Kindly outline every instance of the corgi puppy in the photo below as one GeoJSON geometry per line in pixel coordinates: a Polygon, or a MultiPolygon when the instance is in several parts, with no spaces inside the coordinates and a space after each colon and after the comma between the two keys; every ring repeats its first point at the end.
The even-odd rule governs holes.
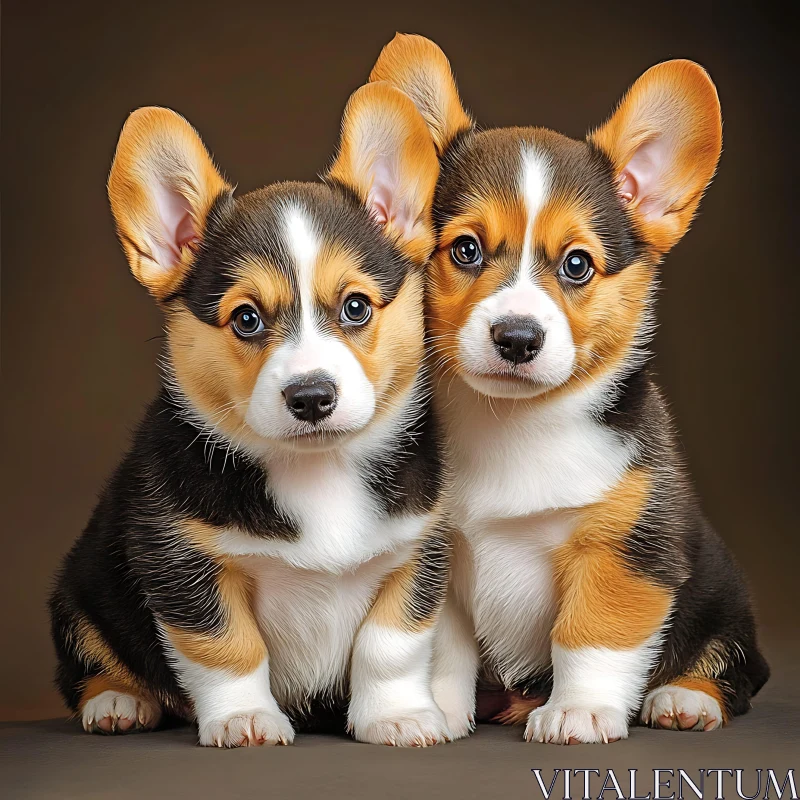
{"type": "Polygon", "coordinates": [[[310,706],[347,704],[347,727],[360,742],[425,746],[453,737],[433,698],[430,683],[433,624],[445,592],[448,539],[442,523],[440,438],[430,413],[428,383],[424,369],[423,266],[434,245],[431,204],[439,167],[431,137],[412,101],[391,86],[374,84],[357,90],[346,107],[339,153],[322,184],[282,183],[236,197],[188,122],[169,109],[142,108],[124,125],[109,179],[109,195],[120,239],[133,273],[162,306],[167,324],[163,383],[83,534],[64,561],[50,604],[58,660],[57,685],[87,731],[111,733],[154,728],[165,714],[197,721],[200,745],[288,744],[310,706]]]}
{"type": "Polygon", "coordinates": [[[448,61],[437,45],[419,36],[399,36],[385,48],[370,78],[391,83],[414,100],[430,127],[442,164],[433,210],[439,244],[429,266],[428,322],[436,353],[437,399],[452,474],[450,513],[461,534],[453,557],[451,595],[441,620],[439,649],[448,651],[433,679],[446,714],[473,712],[472,684],[480,660],[484,675],[514,698],[499,720],[526,723],[525,739],[553,743],[607,742],[625,738],[632,718],[660,728],[710,731],[745,711],[770,672],[757,646],[754,619],[743,577],[730,552],[703,516],[682,459],[668,411],[648,364],[659,263],[686,231],[717,165],[721,147],[721,116],[716,90],[707,73],[693,62],[677,60],[655,66],[637,80],[608,121],[580,142],[542,128],[477,129],[461,104],[448,61]]]}

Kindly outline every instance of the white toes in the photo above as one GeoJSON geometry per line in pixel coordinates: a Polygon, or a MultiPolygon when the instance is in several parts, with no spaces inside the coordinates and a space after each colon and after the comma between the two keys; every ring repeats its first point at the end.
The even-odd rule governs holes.
{"type": "Polygon", "coordinates": [[[463,738],[469,735],[475,729],[475,691],[465,691],[459,686],[455,687],[450,684],[446,685],[434,682],[433,695],[436,704],[444,714],[448,731],[452,740],[463,738]]]}
{"type": "Polygon", "coordinates": [[[282,712],[262,709],[254,710],[232,715],[226,718],[200,722],[199,727],[199,743],[204,746],[229,747],[271,745],[288,745],[294,741],[294,731],[289,720],[282,712]]]}
{"type": "Polygon", "coordinates": [[[475,723],[474,714],[461,711],[450,713],[445,712],[446,727],[448,732],[448,738],[453,741],[469,736],[475,730],[475,723]]]}
{"type": "Polygon", "coordinates": [[[540,708],[533,710],[529,716],[524,736],[526,740],[558,744],[597,743],[607,743],[627,738],[628,734],[627,716],[624,712],[609,706],[572,706],[565,704],[553,704],[549,702],[540,708]]]}
{"type": "Polygon", "coordinates": [[[82,725],[87,732],[120,733],[135,729],[147,729],[155,727],[161,719],[161,710],[159,706],[148,699],[110,690],[106,690],[87,701],[82,710],[82,725]]]}
{"type": "Polygon", "coordinates": [[[640,718],[644,724],[665,729],[680,730],[709,731],[721,727],[723,720],[722,710],[717,700],[705,692],[671,684],[656,688],[647,695],[643,705],[640,718]]]}
{"type": "Polygon", "coordinates": [[[405,711],[396,711],[387,716],[350,723],[350,731],[357,740],[368,743],[405,747],[424,747],[451,740],[454,736],[449,729],[444,715],[437,707],[411,710],[405,711]]]}

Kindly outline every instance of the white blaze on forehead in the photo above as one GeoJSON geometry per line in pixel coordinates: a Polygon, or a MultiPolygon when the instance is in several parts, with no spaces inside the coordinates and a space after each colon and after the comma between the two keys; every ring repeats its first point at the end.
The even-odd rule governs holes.
{"type": "Polygon", "coordinates": [[[313,278],[316,262],[320,249],[320,243],[313,225],[307,214],[299,207],[294,205],[287,208],[285,220],[286,224],[286,232],[288,248],[294,260],[304,329],[313,328],[313,278]]]}
{"type": "Polygon", "coordinates": [[[263,366],[253,390],[246,415],[246,421],[255,432],[268,439],[279,440],[309,432],[309,424],[296,419],[287,408],[283,391],[288,384],[311,372],[324,372],[333,379],[337,392],[337,401],[334,411],[317,429],[345,431],[355,431],[365,426],[371,419],[375,409],[375,391],[351,348],[325,327],[322,319],[315,312],[314,277],[322,248],[322,237],[309,212],[298,203],[286,205],[284,212],[284,242],[293,263],[301,312],[299,330],[284,340],[263,366]]]}
{"type": "Polygon", "coordinates": [[[551,166],[547,155],[525,143],[521,149],[518,191],[525,208],[525,233],[519,266],[515,279],[476,305],[459,333],[459,360],[465,368],[464,378],[475,389],[490,395],[506,397],[531,396],[563,383],[569,378],[575,362],[575,348],[569,321],[554,299],[534,278],[534,236],[539,215],[548,198],[551,184],[551,166]],[[485,381],[482,376],[494,374],[509,375],[510,365],[499,354],[492,338],[492,328],[500,317],[511,316],[533,317],[545,332],[545,344],[535,359],[530,363],[514,366],[514,376],[535,378],[535,383],[499,384],[494,380],[485,381]]]}
{"type": "Polygon", "coordinates": [[[537,152],[532,146],[523,146],[521,153],[521,167],[519,189],[526,209],[526,225],[520,264],[520,279],[528,278],[533,262],[533,238],[534,226],[538,215],[545,202],[549,186],[549,165],[545,156],[537,152]]]}

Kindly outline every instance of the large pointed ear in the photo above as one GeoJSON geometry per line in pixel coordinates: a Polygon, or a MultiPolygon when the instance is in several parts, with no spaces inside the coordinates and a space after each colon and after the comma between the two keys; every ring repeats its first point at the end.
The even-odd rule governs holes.
{"type": "Polygon", "coordinates": [[[443,51],[433,41],[418,35],[396,34],[395,38],[384,47],[369,77],[370,82],[386,81],[409,96],[418,108],[431,131],[439,156],[459,132],[472,127],[473,121],[463,108],[449,62],[443,51]]]}
{"type": "Polygon", "coordinates": [[[434,248],[434,236],[431,215],[432,202],[439,171],[439,165],[431,135],[420,114],[408,96],[386,83],[370,83],[360,88],[351,96],[344,114],[339,151],[327,176],[353,189],[372,216],[415,262],[424,263],[434,248]]]}
{"type": "Polygon", "coordinates": [[[169,109],[150,107],[140,109],[131,114],[123,127],[108,182],[108,192],[120,239],[135,277],[158,299],[164,299],[174,290],[183,276],[203,235],[206,217],[213,203],[223,193],[232,190],[220,175],[197,133],[185,119],[169,109]]]}
{"type": "Polygon", "coordinates": [[[635,82],[608,121],[589,136],[589,140],[603,150],[610,158],[618,176],[620,197],[631,208],[645,237],[660,255],[677,243],[689,227],[703,193],[715,172],[722,146],[722,125],[719,100],[713,82],[702,67],[688,60],[673,60],[652,67],[635,82]]]}

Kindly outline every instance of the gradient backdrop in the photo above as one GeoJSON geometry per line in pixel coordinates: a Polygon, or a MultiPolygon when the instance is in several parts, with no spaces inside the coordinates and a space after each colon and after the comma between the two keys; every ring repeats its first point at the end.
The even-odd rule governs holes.
{"type": "Polygon", "coordinates": [[[607,114],[626,87],[646,68],[669,57],[689,57],[707,66],[719,89],[725,122],[725,154],[694,229],[666,260],[656,357],[707,512],[748,571],[772,659],[797,635],[797,454],[796,343],[798,279],[796,252],[794,85],[790,83],[791,24],[777,4],[713,12],[711,3],[457,2],[345,3],[140,2],[131,4],[5,0],[2,36],[3,232],[2,316],[3,496],[0,592],[0,719],[55,716],[63,709],[50,684],[53,662],[45,605],[51,573],[88,518],[99,488],[126,446],[128,434],[157,385],[160,317],[155,305],[130,275],[114,234],[104,185],[120,127],[131,109],[156,103],[177,109],[197,127],[229,177],[243,192],[280,179],[313,179],[332,155],[345,100],[365,79],[381,48],[398,29],[435,38],[452,60],[464,99],[482,125],[541,124],[578,137],[607,114]]]}

